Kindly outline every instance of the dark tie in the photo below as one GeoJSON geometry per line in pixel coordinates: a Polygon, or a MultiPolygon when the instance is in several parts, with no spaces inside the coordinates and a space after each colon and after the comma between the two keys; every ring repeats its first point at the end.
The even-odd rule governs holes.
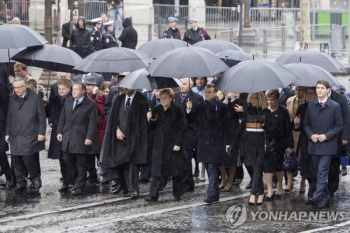
{"type": "Polygon", "coordinates": [[[75,100],[75,103],[73,109],[74,111],[77,106],[78,106],[79,102],[78,100],[75,100]]]}
{"type": "Polygon", "coordinates": [[[132,99],[128,98],[126,104],[126,109],[129,109],[130,107],[130,100],[132,99]]]}

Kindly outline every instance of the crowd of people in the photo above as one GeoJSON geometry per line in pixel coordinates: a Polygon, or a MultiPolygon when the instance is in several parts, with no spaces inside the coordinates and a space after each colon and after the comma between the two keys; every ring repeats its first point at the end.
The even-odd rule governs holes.
{"type": "MultiPolygon", "coordinates": [[[[42,185],[39,152],[45,148],[45,139],[50,136],[48,158],[59,160],[62,182],[59,192],[69,192],[76,196],[82,194],[87,183],[111,186],[111,193],[139,199],[139,184],[150,182],[149,195],[144,199],[149,202],[158,202],[159,193],[167,184],[168,180],[172,179],[174,201],[179,201],[183,192],[192,192],[195,188],[195,177],[204,182],[207,176],[209,183],[205,202],[210,204],[219,200],[220,192],[230,192],[234,185],[240,185],[244,176],[243,163],[251,179],[246,188],[250,190],[249,204],[261,204],[265,201],[272,201],[293,190],[293,178],[298,172],[297,166],[292,169],[285,166],[286,161],[293,156],[298,158],[302,180],[299,193],[306,192],[305,181],[309,184],[307,203],[323,208],[329,207],[329,198],[338,190],[339,180],[340,157],[346,155],[349,136],[349,126],[350,114],[348,102],[345,96],[332,89],[327,81],[321,80],[312,87],[288,87],[256,93],[223,93],[215,87],[215,82],[220,78],[219,74],[210,84],[207,77],[190,77],[180,79],[182,85],[178,88],[137,90],[115,86],[125,77],[125,73],[114,73],[109,81],[103,74],[91,73],[76,75],[60,72],[58,81],[52,85],[49,99],[38,89],[36,80],[29,76],[27,66],[18,62],[13,65],[15,77],[8,77],[8,85],[0,81],[0,125],[1,129],[0,152],[1,172],[6,176],[6,187],[18,194],[27,189],[27,181],[31,182],[29,191],[38,192],[42,185]],[[52,128],[51,135],[46,135],[46,125],[52,128]],[[10,149],[11,155],[11,167],[6,152],[10,149]],[[265,195],[263,177],[268,190],[265,195]],[[287,185],[283,189],[283,177],[287,185]]],[[[95,28],[91,31],[85,28],[86,20],[82,17],[74,16],[75,28],[63,46],[70,40],[70,47],[83,57],[96,50],[118,45],[114,36],[113,21],[101,24],[101,19],[91,20],[95,28]]],[[[185,32],[184,40],[191,44],[210,38],[204,28],[198,28],[196,19],[189,19],[191,28],[185,32]]],[[[123,32],[119,38],[125,46],[135,49],[137,42],[133,39],[134,29],[127,29],[132,21],[126,17],[123,32]],[[123,40],[124,30],[127,34],[123,40]]],[[[181,39],[181,33],[176,27],[176,18],[169,17],[169,29],[164,31],[164,38],[181,39]]],[[[346,166],[342,173],[346,176],[346,166]]]]}

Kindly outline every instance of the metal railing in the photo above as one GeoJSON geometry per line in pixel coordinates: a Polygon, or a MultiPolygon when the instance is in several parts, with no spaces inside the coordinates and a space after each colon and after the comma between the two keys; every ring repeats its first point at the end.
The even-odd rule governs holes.
{"type": "Polygon", "coordinates": [[[90,20],[95,18],[99,18],[101,15],[101,13],[107,13],[107,5],[106,1],[85,1],[84,4],[84,15],[87,20],[90,20]]]}

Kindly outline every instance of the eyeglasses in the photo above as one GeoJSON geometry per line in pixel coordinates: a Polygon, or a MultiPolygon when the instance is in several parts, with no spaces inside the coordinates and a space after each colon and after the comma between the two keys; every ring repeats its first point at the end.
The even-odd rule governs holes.
{"type": "Polygon", "coordinates": [[[16,86],[18,87],[13,87],[13,89],[19,89],[25,86],[16,86]]]}

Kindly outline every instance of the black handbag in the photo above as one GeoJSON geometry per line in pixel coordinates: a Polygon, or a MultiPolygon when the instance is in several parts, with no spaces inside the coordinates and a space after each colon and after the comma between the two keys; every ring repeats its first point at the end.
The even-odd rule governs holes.
{"type": "Polygon", "coordinates": [[[291,153],[285,152],[284,156],[283,165],[283,169],[286,171],[293,171],[297,169],[299,167],[300,163],[297,159],[296,153],[294,152],[291,153]]]}

